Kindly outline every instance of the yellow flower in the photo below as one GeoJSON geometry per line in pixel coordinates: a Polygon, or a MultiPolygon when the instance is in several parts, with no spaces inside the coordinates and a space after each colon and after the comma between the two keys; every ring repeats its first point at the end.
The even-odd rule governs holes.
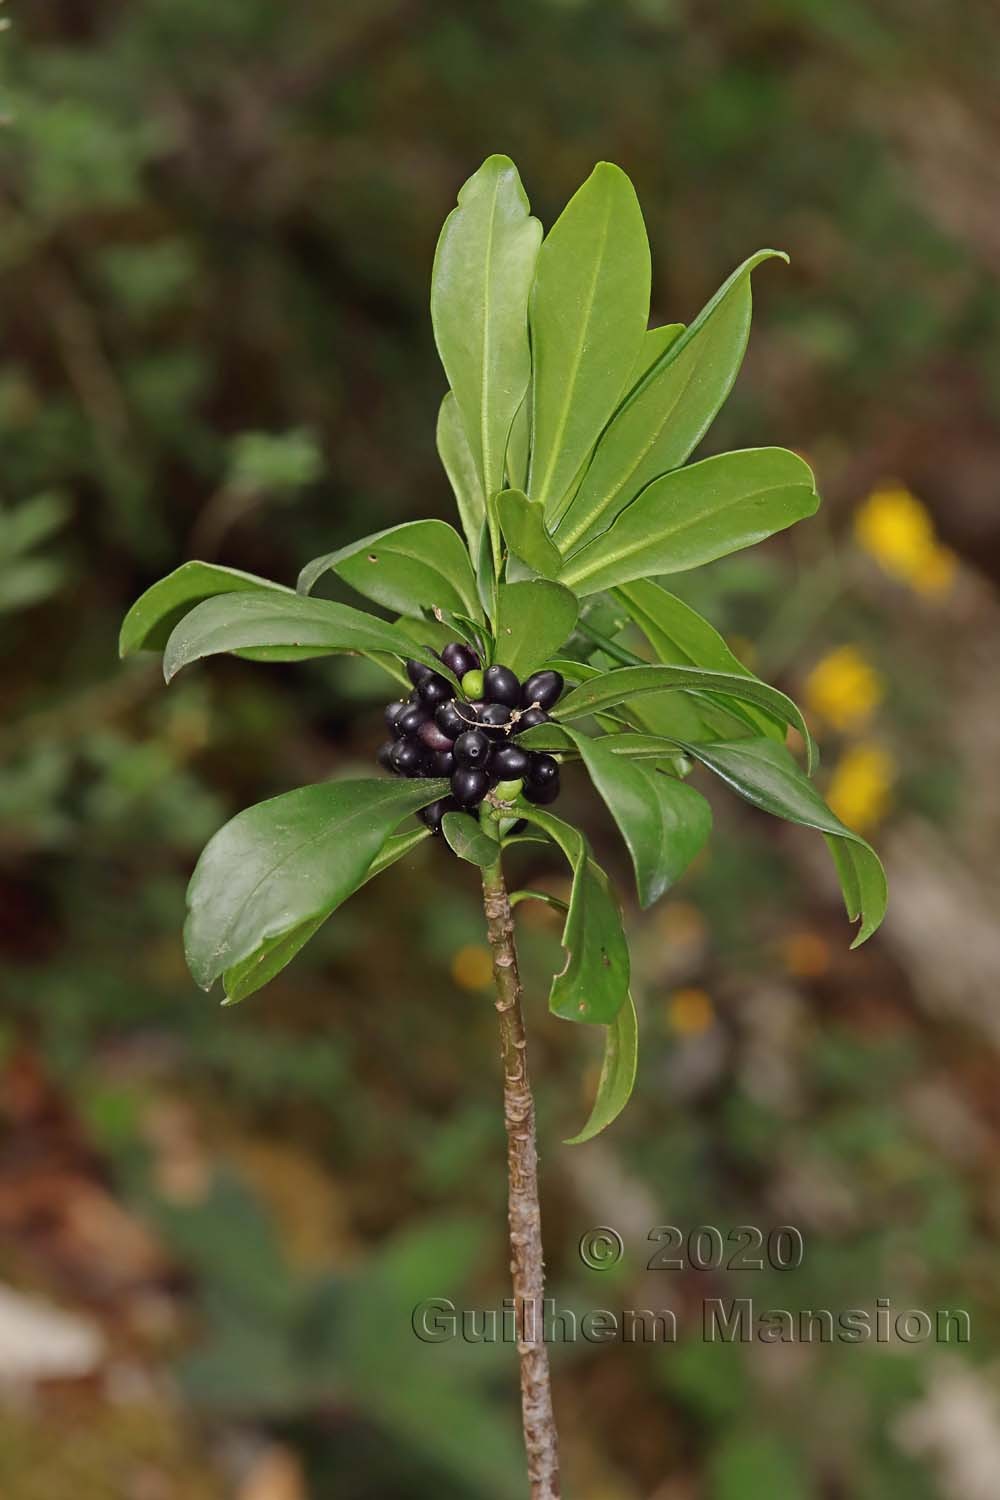
{"type": "Polygon", "coordinates": [[[957,564],[954,555],[938,543],[932,518],[925,506],[904,486],[893,482],[876,487],[855,515],[854,528],[857,541],[879,564],[885,572],[927,595],[944,593],[951,584],[957,564]]]}
{"type": "Polygon", "coordinates": [[[855,646],[845,645],[830,652],[819,661],[806,679],[805,688],[806,701],[813,712],[839,731],[860,728],[868,721],[882,700],[884,693],[882,678],[866,658],[855,646]]]}
{"type": "Polygon", "coordinates": [[[853,830],[862,832],[878,823],[885,815],[891,800],[891,795],[896,776],[896,764],[891,754],[886,748],[871,741],[863,741],[847,749],[836,765],[827,793],[828,804],[840,819],[853,830]]]}
{"type": "Polygon", "coordinates": [[[704,990],[694,987],[679,989],[673,993],[667,1003],[667,1022],[672,1029],[684,1035],[698,1035],[709,1029],[715,1018],[714,1008],[710,997],[704,990]]]}
{"type": "Polygon", "coordinates": [[[491,955],[486,947],[479,945],[466,945],[457,950],[452,957],[450,968],[452,977],[456,984],[465,990],[479,990],[491,985],[493,972],[491,955]]]}

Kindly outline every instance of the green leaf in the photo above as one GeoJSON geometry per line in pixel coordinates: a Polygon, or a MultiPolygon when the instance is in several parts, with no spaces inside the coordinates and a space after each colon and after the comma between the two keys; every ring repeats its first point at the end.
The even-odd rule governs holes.
{"type": "Polygon", "coordinates": [[[862,922],[852,947],[863,943],[879,926],[885,913],[887,894],[885,875],[877,854],[866,841],[837,818],[785,748],[767,739],[715,744],[689,744],[683,748],[726,781],[742,797],[767,813],[823,832],[833,855],[850,919],[862,922]]]}
{"type": "Polygon", "coordinates": [[[439,411],[436,436],[438,453],[454,493],[461,524],[467,540],[470,556],[477,557],[485,524],[486,512],[482,484],[468,440],[458,405],[453,392],[448,391],[443,399],[439,411]]]}
{"type": "Polygon", "coordinates": [[[544,505],[547,520],[559,520],[567,493],[625,390],[639,353],[648,320],[650,283],[649,249],[639,204],[629,178],[613,164],[600,162],[569,203],[541,246],[530,309],[533,368],[532,450],[528,494],[544,505]]]}
{"type": "Polygon", "coordinates": [[[630,1098],[636,1076],[638,1043],[637,1020],[634,1002],[630,992],[613,1022],[606,1027],[604,1058],[596,1094],[590,1115],[582,1130],[576,1136],[566,1139],[565,1144],[581,1144],[595,1137],[617,1118],[630,1098]]]}
{"type": "Polygon", "coordinates": [[[551,1012],[571,1021],[610,1024],[627,999],[629,979],[629,955],[620,914],[606,873],[594,862],[584,836],[575,828],[541,809],[525,804],[517,809],[521,815],[553,839],[562,849],[573,871],[571,899],[561,939],[567,957],[564,969],[553,978],[549,999],[551,1012]]]}
{"type": "Polygon", "coordinates": [[[498,842],[482,827],[477,818],[462,812],[448,812],[442,820],[442,830],[447,843],[454,853],[460,858],[481,867],[488,867],[496,862],[500,852],[498,842]]]}
{"type": "Polygon", "coordinates": [[[504,461],[512,422],[525,393],[532,370],[526,311],[543,229],[530,214],[528,201],[514,164],[504,155],[493,155],[459,190],[458,205],[446,220],[439,239],[432,272],[431,313],[437,347],[463,420],[473,458],[487,499],[503,486],[504,461]]]}
{"type": "Polygon", "coordinates": [[[638,385],[684,331],[685,325],[681,323],[673,323],[658,326],[647,330],[640,345],[638,355],[629,378],[626,401],[630,399],[638,385]]]}
{"type": "Polygon", "coordinates": [[[603,741],[571,730],[568,734],[582,758],[596,790],[603,799],[622,834],[632,860],[640,903],[644,909],[660,898],[681,875],[707,842],[712,827],[711,808],[701,794],[677,779],[656,769],[615,755],[603,741]]]}
{"type": "Polygon", "coordinates": [[[294,592],[284,586],[242,571],[200,561],[190,561],[183,564],[144,592],[128,611],[121,627],[119,649],[121,658],[140,650],[162,650],[176,625],[191,608],[205,600],[219,595],[237,592],[275,592],[286,595],[294,592]]]}
{"type": "MultiPolygon", "coordinates": [[[[332,910],[326,910],[278,937],[268,939],[244,960],[226,969],[222,976],[227,1005],[238,1003],[259,990],[284,969],[332,914],[332,910]]],[[[408,853],[431,835],[429,829],[422,827],[406,833],[391,836],[373,860],[359,888],[408,853]]]]}
{"type": "Polygon", "coordinates": [[[557,539],[561,552],[566,553],[605,530],[617,516],[651,480],[681,466],[704,435],[731,390],[745,353],[751,318],[751,273],[758,264],[781,253],[765,249],[743,262],[684,333],[668,340],[647,368],[637,388],[632,391],[604,433],[582,483],[559,529],[557,539]]]}
{"type": "Polygon", "coordinates": [[[498,519],[509,549],[538,574],[547,579],[556,579],[562,564],[562,558],[545,527],[542,505],[529,501],[522,491],[511,489],[501,492],[496,499],[498,519]]]}
{"type": "Polygon", "coordinates": [[[805,740],[811,765],[814,745],[801,711],[785,694],[753,677],[672,664],[616,668],[591,679],[568,693],[552,711],[553,718],[560,721],[574,719],[597,713],[645,694],[674,689],[683,689],[710,693],[723,698],[734,698],[754,705],[773,717],[778,723],[795,727],[805,740]]]}
{"type": "Polygon", "coordinates": [[[814,513],[819,503],[811,470],[797,455],[779,448],[762,448],[717,455],[652,481],[607,530],[567,559],[561,577],[582,595],[608,589],[651,575],[685,571],[754,544],[814,513]]]}
{"type": "MultiPolygon", "coordinates": [[[[211,839],[199,859],[188,888],[185,952],[194,979],[207,990],[218,976],[240,964],[271,940],[298,934],[305,925],[333,912],[365,879],[371,865],[399,821],[447,792],[446,780],[399,781],[368,779],[311,785],[266,801],[237,815],[211,839]]],[[[292,949],[298,951],[309,932],[292,949]]]]}
{"type": "Polygon", "coordinates": [[[513,488],[524,490],[527,483],[530,455],[531,427],[531,396],[530,385],[512,423],[508,444],[506,463],[507,484],[513,488]]]}
{"type": "Polygon", "coordinates": [[[333,571],[359,593],[390,610],[410,615],[437,608],[479,615],[479,602],[468,552],[457,532],[445,522],[431,519],[407,523],[370,535],[313,561],[302,570],[297,585],[299,593],[308,595],[325,571],[333,571]]]}
{"type": "MultiPolygon", "coordinates": [[[[623,586],[615,592],[634,622],[644,634],[660,662],[687,665],[753,677],[753,673],[743,664],[712,625],[688,605],[653,582],[642,579],[623,586]]],[[[759,732],[780,737],[780,732],[766,716],[751,708],[743,709],[740,716],[759,732]]],[[[719,733],[687,735],[684,731],[665,728],[658,732],[679,734],[683,738],[707,738],[730,737],[719,733]]]]}
{"type": "Polygon", "coordinates": [[[496,643],[495,660],[509,667],[522,679],[553,654],[573,630],[578,615],[578,606],[575,596],[560,584],[543,580],[527,580],[499,586],[495,637],[496,643]]]}

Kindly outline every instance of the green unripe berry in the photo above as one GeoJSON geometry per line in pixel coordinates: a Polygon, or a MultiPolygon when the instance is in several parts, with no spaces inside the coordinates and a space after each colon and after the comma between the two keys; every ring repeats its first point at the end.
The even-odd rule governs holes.
{"type": "Polygon", "coordinates": [[[474,669],[465,673],[461,680],[462,691],[469,701],[482,699],[484,688],[484,675],[481,669],[474,669]]]}
{"type": "Polygon", "coordinates": [[[520,778],[516,780],[502,781],[497,784],[494,790],[494,794],[499,801],[506,803],[510,803],[516,800],[523,790],[523,782],[520,778]]]}

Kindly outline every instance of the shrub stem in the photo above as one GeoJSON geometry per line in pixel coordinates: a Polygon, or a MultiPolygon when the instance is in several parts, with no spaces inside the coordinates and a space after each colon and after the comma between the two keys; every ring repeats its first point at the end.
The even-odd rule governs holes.
{"type": "Polygon", "coordinates": [[[484,909],[493,961],[504,1080],[504,1116],[508,1147],[508,1209],[511,1267],[520,1363],[523,1431],[527,1455],[531,1500],[557,1500],[560,1495],[558,1440],[552,1404],[548,1351],[543,1338],[544,1267],[538,1182],[534,1102],[528,1077],[520,976],[518,972],[511,907],[500,861],[483,870],[484,909]]]}

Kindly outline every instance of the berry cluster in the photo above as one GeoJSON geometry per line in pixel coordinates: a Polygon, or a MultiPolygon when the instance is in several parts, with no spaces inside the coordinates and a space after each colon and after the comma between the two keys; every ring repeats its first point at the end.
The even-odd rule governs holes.
{"type": "Polygon", "coordinates": [[[478,653],[466,645],[455,641],[442,648],[440,659],[460,682],[464,697],[457,698],[448,679],[416,660],[407,660],[405,669],[415,687],[408,700],[391,701],[384,713],[392,738],[383,743],[377,754],[378,763],[393,773],[409,777],[450,777],[451,794],[426,807],[420,815],[432,832],[438,832],[446,811],[475,809],[494,787],[507,802],[522,793],[531,802],[542,805],[553,802],[559,793],[559,763],[549,754],[526,750],[515,741],[518,734],[549,719],[548,711],[557,701],[565,684],[562,675],[554,669],[533,674],[523,685],[512,670],[498,663],[483,671],[478,653]]]}

